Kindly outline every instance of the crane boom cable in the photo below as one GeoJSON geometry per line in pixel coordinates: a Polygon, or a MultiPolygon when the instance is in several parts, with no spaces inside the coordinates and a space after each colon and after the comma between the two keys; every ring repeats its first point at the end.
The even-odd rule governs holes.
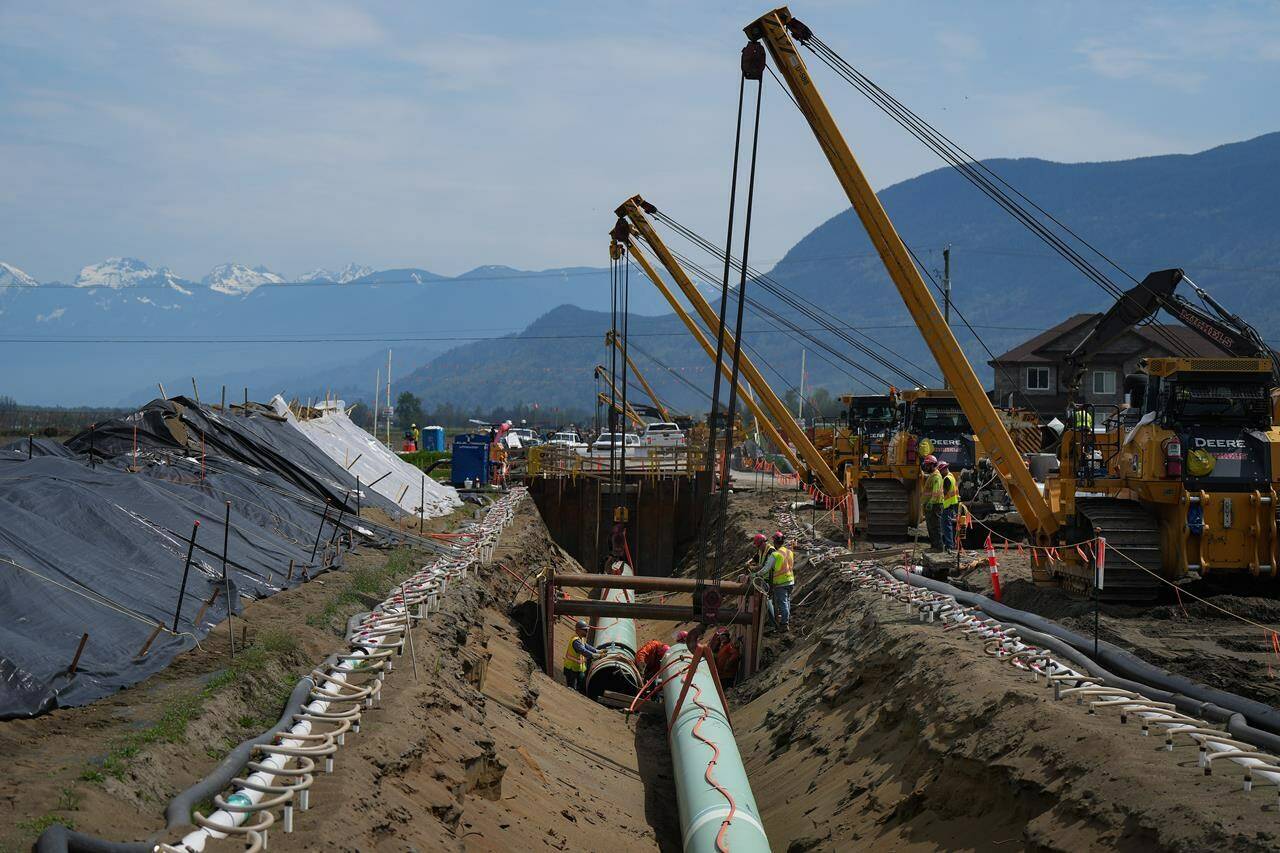
{"type": "MultiPolygon", "coordinates": [[[[848,332],[852,331],[892,355],[898,355],[853,324],[841,326],[831,322],[827,313],[819,306],[772,278],[748,267],[752,282],[760,284],[766,291],[803,316],[818,324],[820,329],[834,335],[852,348],[863,354],[910,385],[923,387],[925,383],[898,364],[887,359],[861,342],[853,339],[848,332]]],[[[721,256],[718,248],[710,245],[706,239],[659,210],[654,216],[700,248],[717,258],[721,256]]],[[[846,355],[840,354],[841,358],[887,385],[892,383],[868,371],[846,355]]],[[[910,366],[920,370],[932,378],[937,378],[921,365],[909,361],[910,366]]],[[[765,307],[758,301],[748,296],[748,303],[759,308],[765,307]]],[[[740,262],[734,257],[732,262],[736,271],[741,269],[740,262]]],[[[773,311],[772,316],[780,317],[773,311]]]]}
{"type": "MultiPolygon", "coordinates": [[[[999,206],[1012,216],[1103,290],[1118,300],[1123,294],[1122,289],[1062,237],[1001,189],[997,182],[1003,185],[1076,241],[1136,283],[1136,278],[1082,237],[1015,188],[987,166],[977,161],[963,149],[845,60],[815,36],[801,42],[839,76],[853,86],[883,112],[929,148],[999,206]]],[[[1189,354],[1187,345],[1167,329],[1149,319],[1145,322],[1152,325],[1153,333],[1161,337],[1174,353],[1189,354]]]]}

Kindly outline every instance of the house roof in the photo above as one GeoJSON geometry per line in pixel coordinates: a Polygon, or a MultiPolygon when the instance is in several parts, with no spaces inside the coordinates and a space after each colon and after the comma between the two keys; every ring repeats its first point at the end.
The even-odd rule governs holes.
{"type": "MultiPolygon", "coordinates": [[[[1079,313],[1044,331],[995,358],[988,364],[1056,362],[1056,358],[1044,357],[1038,352],[1060,338],[1098,321],[1103,316],[1099,313],[1079,313]]],[[[1187,327],[1177,324],[1148,324],[1133,327],[1132,332],[1138,335],[1154,347],[1168,352],[1171,348],[1171,342],[1194,357],[1221,357],[1227,353],[1187,327]]]]}
{"type": "Polygon", "coordinates": [[[1098,313],[1079,313],[1072,316],[1051,328],[1026,341],[994,359],[991,363],[1047,361],[1036,352],[1061,336],[1076,330],[1088,322],[1095,321],[1102,316],[1098,313]]]}

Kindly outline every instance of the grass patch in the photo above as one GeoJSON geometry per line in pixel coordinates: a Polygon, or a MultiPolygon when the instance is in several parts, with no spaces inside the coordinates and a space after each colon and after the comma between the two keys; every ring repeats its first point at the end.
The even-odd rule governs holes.
{"type": "Polygon", "coordinates": [[[436,467],[430,472],[429,476],[438,482],[449,482],[451,475],[451,451],[430,451],[423,450],[401,455],[400,457],[406,462],[425,471],[433,463],[444,459],[444,463],[436,467]]]}
{"type": "Polygon", "coordinates": [[[54,824],[60,824],[69,829],[75,829],[75,820],[52,814],[46,814],[29,820],[19,821],[16,825],[19,830],[32,837],[37,837],[54,824]]]}
{"type": "MultiPolygon", "coordinates": [[[[213,674],[199,692],[172,697],[166,703],[158,719],[149,726],[129,733],[116,742],[98,767],[89,766],[79,776],[84,781],[103,782],[107,776],[124,780],[130,760],[151,744],[184,741],[189,724],[200,715],[207,700],[229,685],[247,678],[261,678],[268,665],[294,655],[300,648],[296,638],[282,630],[264,630],[255,637],[253,643],[239,652],[230,666],[213,674]]],[[[280,709],[296,682],[291,675],[253,690],[254,704],[258,709],[271,708],[280,709]]],[[[259,731],[275,724],[275,717],[260,725],[266,711],[260,709],[258,715],[242,717],[240,723],[257,726],[259,731]]]]}
{"type": "Polygon", "coordinates": [[[412,550],[407,547],[392,551],[383,565],[377,568],[363,567],[340,573],[332,573],[326,577],[342,581],[344,585],[331,596],[320,610],[307,616],[306,621],[308,625],[322,629],[331,629],[353,615],[369,609],[368,599],[383,600],[391,591],[396,582],[407,576],[417,569],[412,550]]]}

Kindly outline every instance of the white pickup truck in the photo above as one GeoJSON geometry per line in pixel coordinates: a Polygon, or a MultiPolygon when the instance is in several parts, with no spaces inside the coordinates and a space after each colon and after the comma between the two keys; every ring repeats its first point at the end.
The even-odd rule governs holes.
{"type": "Polygon", "coordinates": [[[639,440],[643,447],[681,447],[686,445],[687,441],[683,432],[677,424],[665,422],[650,423],[639,440]]]}

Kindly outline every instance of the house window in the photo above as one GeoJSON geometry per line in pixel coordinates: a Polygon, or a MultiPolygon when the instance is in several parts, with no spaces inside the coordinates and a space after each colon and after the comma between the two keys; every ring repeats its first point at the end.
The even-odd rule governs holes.
{"type": "Polygon", "coordinates": [[[1050,391],[1050,368],[1046,367],[1028,367],[1026,370],[1026,390],[1031,391],[1050,391]]]}
{"type": "Polygon", "coordinates": [[[1095,370],[1093,373],[1093,394],[1101,396],[1114,396],[1116,392],[1116,376],[1115,371],[1109,370],[1095,370]]]}

